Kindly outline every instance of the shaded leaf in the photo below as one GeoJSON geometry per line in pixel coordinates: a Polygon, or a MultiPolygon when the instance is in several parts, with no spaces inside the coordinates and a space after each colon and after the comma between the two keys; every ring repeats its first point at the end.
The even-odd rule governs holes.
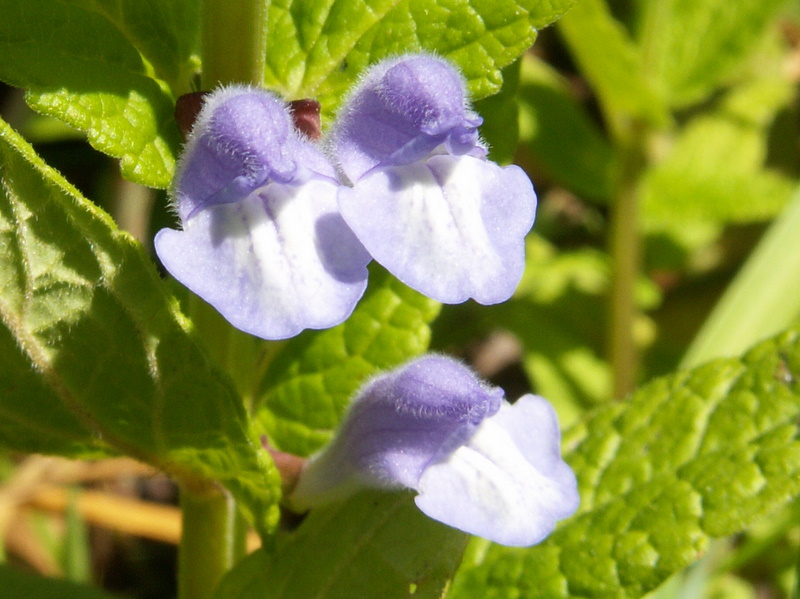
{"type": "Polygon", "coordinates": [[[137,241],[117,230],[107,215],[83,198],[55,172],[47,167],[10,127],[0,121],[0,320],[0,445],[15,450],[85,457],[117,451],[151,463],[190,484],[207,478],[224,482],[253,514],[262,530],[276,523],[277,477],[265,453],[250,437],[247,416],[228,378],[212,367],[190,333],[188,325],[137,241]]]}
{"type": "Polygon", "coordinates": [[[19,571],[4,565],[0,565],[0,588],[5,597],[20,599],[113,599],[113,596],[98,589],[68,581],[43,577],[19,571]]]}
{"type": "Polygon", "coordinates": [[[199,68],[198,50],[199,42],[199,3],[191,0],[171,0],[167,2],[156,0],[61,0],[67,4],[98,13],[125,36],[154,69],[156,77],[166,82],[176,95],[191,92],[191,79],[199,68]]]}
{"type": "Polygon", "coordinates": [[[409,493],[394,493],[362,492],[348,501],[337,503],[313,511],[296,532],[279,541],[276,554],[272,557],[260,551],[250,556],[230,573],[217,590],[214,599],[349,599],[355,597],[379,597],[383,599],[401,599],[411,596],[422,599],[437,599],[442,596],[448,582],[459,563],[468,535],[426,517],[419,511],[409,493]]]}
{"type": "Polygon", "coordinates": [[[586,111],[570,94],[565,83],[556,72],[532,56],[527,56],[523,59],[522,78],[519,94],[522,106],[522,140],[532,151],[538,164],[560,184],[583,197],[606,202],[612,193],[615,158],[614,151],[597,124],[592,121],[586,111]]]}
{"type": "Polygon", "coordinates": [[[489,150],[488,159],[501,164],[507,164],[512,163],[519,139],[519,106],[518,95],[521,61],[517,61],[503,70],[503,83],[499,92],[475,103],[473,108],[484,120],[479,130],[481,138],[489,150]]]}

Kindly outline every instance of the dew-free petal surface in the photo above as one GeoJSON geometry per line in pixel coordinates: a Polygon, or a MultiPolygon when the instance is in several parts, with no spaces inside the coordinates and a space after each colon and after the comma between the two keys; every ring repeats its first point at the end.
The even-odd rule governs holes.
{"type": "Polygon", "coordinates": [[[520,280],[524,266],[524,237],[533,224],[537,200],[531,184],[522,170],[515,166],[502,168],[491,162],[469,156],[438,155],[404,166],[376,169],[351,188],[341,187],[339,194],[339,204],[345,220],[373,257],[399,279],[411,287],[432,298],[445,303],[459,303],[471,298],[483,304],[498,303],[509,299],[520,280]]]}
{"type": "Polygon", "coordinates": [[[504,545],[527,546],[538,543],[551,533],[557,521],[574,513],[578,505],[577,483],[573,473],[560,457],[559,445],[560,437],[552,407],[541,398],[527,394],[514,405],[504,404],[497,414],[483,423],[468,443],[459,448],[444,461],[427,468],[420,479],[415,500],[419,508],[429,516],[451,526],[504,545]]]}
{"type": "Polygon", "coordinates": [[[163,230],[155,238],[156,251],[169,272],[190,289],[212,305],[237,328],[257,336],[272,339],[288,338],[307,328],[324,328],[336,325],[347,318],[366,288],[368,255],[340,217],[335,200],[336,186],[326,180],[312,180],[300,185],[270,184],[236,203],[220,204],[200,211],[186,222],[183,231],[163,230]]]}

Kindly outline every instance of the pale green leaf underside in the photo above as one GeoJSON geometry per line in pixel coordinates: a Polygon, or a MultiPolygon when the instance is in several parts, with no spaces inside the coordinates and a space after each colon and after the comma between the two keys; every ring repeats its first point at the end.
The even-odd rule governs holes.
{"type": "Polygon", "coordinates": [[[740,359],[721,360],[650,383],[628,401],[599,410],[566,436],[566,457],[578,475],[582,502],[579,514],[563,524],[543,545],[526,550],[491,547],[482,564],[469,569],[456,579],[451,597],[458,599],[479,595],[488,599],[513,596],[523,598],[638,598],[696,559],[704,550],[710,537],[732,535],[800,493],[800,443],[797,438],[800,413],[800,330],[796,329],[760,345],[740,359]]]}
{"type": "Polygon", "coordinates": [[[459,563],[468,535],[428,518],[417,509],[411,494],[404,492],[393,493],[363,492],[347,501],[336,503],[312,512],[297,531],[279,542],[276,556],[271,560],[263,553],[256,554],[232,572],[216,594],[214,599],[350,599],[356,597],[390,599],[402,599],[412,596],[416,599],[438,599],[459,563]]]}
{"type": "Polygon", "coordinates": [[[451,60],[461,68],[474,98],[478,99],[496,92],[502,84],[500,69],[509,64],[527,49],[535,40],[536,30],[554,21],[573,4],[574,0],[277,0],[270,3],[266,83],[288,97],[317,97],[328,111],[336,106],[365,67],[386,57],[423,49],[435,52],[451,60]]]}
{"type": "Polygon", "coordinates": [[[156,187],[169,186],[180,138],[173,117],[175,95],[166,82],[156,77],[163,76],[174,82],[185,82],[189,75],[189,44],[181,40],[196,39],[196,15],[187,7],[182,11],[177,3],[162,11],[157,3],[113,3],[108,0],[57,2],[46,0],[0,0],[0,79],[27,90],[26,100],[36,110],[63,120],[72,126],[86,132],[90,143],[97,149],[120,159],[123,175],[134,181],[156,187]],[[175,18],[174,24],[162,19],[175,18]]]}
{"type": "Polygon", "coordinates": [[[620,23],[615,20],[604,0],[581,0],[559,23],[558,27],[584,75],[592,85],[605,109],[608,116],[613,117],[631,116],[657,123],[666,121],[666,111],[645,71],[640,50],[620,23]]]}
{"type": "Polygon", "coordinates": [[[350,318],[339,327],[317,332],[307,332],[291,340],[271,365],[264,377],[263,402],[255,417],[273,445],[279,449],[301,455],[308,455],[328,441],[354,393],[366,379],[381,370],[391,368],[426,351],[430,338],[429,324],[438,314],[439,304],[410,289],[380,269],[372,269],[368,291],[350,318]]]}
{"type": "Polygon", "coordinates": [[[787,0],[677,0],[667,0],[659,2],[642,2],[645,11],[641,39],[647,69],[657,83],[660,93],[671,106],[682,106],[699,101],[734,72],[763,33],[766,25],[780,8],[787,4],[787,0]]]}
{"type": "Polygon", "coordinates": [[[108,216],[84,199],[56,173],[47,167],[8,125],[0,122],[0,340],[0,446],[15,450],[81,456],[116,451],[142,459],[188,481],[201,477],[220,480],[232,489],[254,513],[261,528],[274,518],[275,476],[262,450],[249,440],[245,412],[229,381],[212,367],[189,333],[188,326],[138,243],[116,229],[108,216]]]}
{"type": "Polygon", "coordinates": [[[786,203],[794,187],[793,181],[780,173],[763,168],[768,152],[768,129],[776,115],[792,98],[793,84],[778,78],[767,78],[741,87],[730,93],[716,110],[695,118],[683,129],[667,156],[644,175],[641,188],[644,222],[653,229],[676,227],[693,220],[717,223],[765,221],[775,216],[786,203]]]}

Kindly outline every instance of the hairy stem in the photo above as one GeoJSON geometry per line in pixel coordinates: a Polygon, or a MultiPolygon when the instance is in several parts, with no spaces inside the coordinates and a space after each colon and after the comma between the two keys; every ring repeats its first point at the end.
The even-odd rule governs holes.
{"type": "Polygon", "coordinates": [[[208,91],[222,84],[239,83],[248,83],[260,86],[263,82],[266,52],[266,36],[268,0],[202,0],[202,87],[208,91]]]}
{"type": "Polygon", "coordinates": [[[215,588],[222,577],[242,555],[241,528],[237,523],[238,517],[235,503],[227,492],[215,486],[197,490],[183,486],[181,490],[182,534],[179,549],[178,599],[207,599],[212,596],[215,588]]]}
{"type": "MultiPolygon", "coordinates": [[[[245,553],[245,527],[234,500],[223,488],[210,484],[200,489],[183,485],[181,491],[182,529],[179,551],[178,599],[209,599],[223,576],[245,553]]],[[[223,84],[240,83],[259,85],[263,84],[266,46],[267,10],[270,0],[202,0],[201,12],[202,24],[201,56],[202,60],[202,88],[209,90],[223,84]]],[[[227,357],[227,351],[223,355],[215,355],[217,359],[227,357]]],[[[203,330],[203,323],[196,323],[203,330]]]]}

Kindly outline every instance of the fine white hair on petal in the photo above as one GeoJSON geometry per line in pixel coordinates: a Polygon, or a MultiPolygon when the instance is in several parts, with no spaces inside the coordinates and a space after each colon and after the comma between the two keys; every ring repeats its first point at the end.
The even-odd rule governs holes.
{"type": "Polygon", "coordinates": [[[391,489],[406,487],[417,491],[416,504],[425,514],[448,525],[505,545],[526,546],[541,542],[554,528],[556,521],[575,513],[579,501],[575,476],[560,455],[560,431],[553,407],[541,397],[526,394],[512,406],[502,399],[502,390],[485,385],[464,365],[445,356],[425,356],[395,370],[375,377],[359,392],[332,443],[309,460],[289,501],[295,509],[306,509],[342,499],[364,487],[391,489]]]}
{"type": "Polygon", "coordinates": [[[576,480],[571,470],[560,458],[559,444],[560,438],[552,407],[542,398],[530,395],[522,397],[515,405],[504,404],[496,415],[483,423],[468,443],[459,448],[444,460],[427,468],[419,481],[417,506],[429,516],[451,526],[504,545],[529,546],[540,542],[551,533],[557,521],[571,515],[577,509],[579,500],[576,480]],[[537,452],[532,453],[517,433],[527,428],[527,437],[536,437],[537,452]]]}
{"type": "Polygon", "coordinates": [[[465,83],[460,72],[444,59],[428,54],[419,53],[387,60],[371,67],[348,97],[341,110],[328,139],[328,154],[334,157],[343,173],[355,184],[366,173],[378,166],[407,164],[425,157],[439,145],[450,144],[459,148],[459,154],[470,150],[478,141],[476,127],[483,121],[470,108],[467,100],[465,83]]]}
{"type": "Polygon", "coordinates": [[[230,86],[209,94],[191,133],[179,166],[173,191],[183,231],[163,229],[155,238],[155,249],[166,269],[178,280],[216,308],[232,324],[243,331],[268,339],[282,339],[296,335],[303,329],[329,328],[347,319],[366,288],[368,255],[341,217],[336,198],[338,186],[334,168],[317,147],[296,131],[288,105],[268,91],[246,86],[230,86]]]}
{"type": "Polygon", "coordinates": [[[297,182],[311,174],[336,181],[334,168],[321,152],[295,129],[291,112],[287,104],[270,92],[250,86],[235,85],[221,88],[208,95],[193,127],[177,166],[172,193],[177,210],[183,224],[200,210],[209,206],[240,201],[255,190],[271,181],[283,183],[297,182]]]}

